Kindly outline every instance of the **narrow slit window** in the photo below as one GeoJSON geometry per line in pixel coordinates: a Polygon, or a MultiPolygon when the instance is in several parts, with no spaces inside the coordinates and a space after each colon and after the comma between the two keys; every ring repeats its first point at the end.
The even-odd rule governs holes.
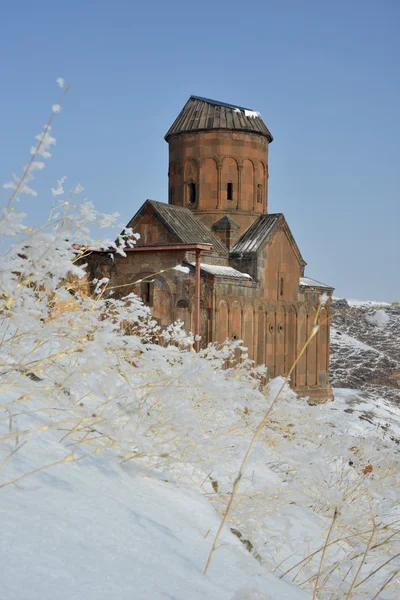
{"type": "Polygon", "coordinates": [[[195,204],[196,202],[196,183],[192,182],[188,184],[189,186],[189,203],[191,204],[195,204]]]}
{"type": "Polygon", "coordinates": [[[263,197],[262,199],[263,193],[263,186],[260,184],[258,184],[257,189],[257,201],[258,203],[262,203],[263,197]]]}
{"type": "Polygon", "coordinates": [[[142,285],[142,297],[143,303],[147,305],[148,306],[150,306],[151,302],[151,283],[149,282],[143,282],[142,285]]]}
{"type": "Polygon", "coordinates": [[[282,297],[284,293],[284,279],[282,276],[280,279],[280,296],[282,297]]]}
{"type": "Polygon", "coordinates": [[[227,199],[229,200],[233,200],[233,184],[232,182],[228,182],[227,185],[227,199]]]}

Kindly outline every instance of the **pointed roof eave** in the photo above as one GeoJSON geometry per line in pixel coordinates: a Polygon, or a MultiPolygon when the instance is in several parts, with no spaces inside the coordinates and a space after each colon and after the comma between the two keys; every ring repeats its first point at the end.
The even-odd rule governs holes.
{"type": "Polygon", "coordinates": [[[154,203],[157,204],[157,202],[150,199],[147,199],[142,205],[136,213],[127,224],[127,227],[131,227],[135,220],[141,217],[145,214],[146,210],[149,206],[153,209],[155,214],[162,224],[167,230],[171,235],[179,239],[179,237],[170,225],[167,220],[163,219],[160,215],[155,206],[154,203]]]}
{"type": "Polygon", "coordinates": [[[127,227],[131,227],[131,226],[137,218],[143,216],[145,212],[146,207],[149,203],[150,201],[148,198],[140,207],[137,211],[129,221],[126,226],[127,227]]]}
{"type": "Polygon", "coordinates": [[[277,213],[275,214],[268,214],[260,215],[242,235],[233,247],[231,251],[231,255],[240,254],[256,254],[264,249],[265,245],[268,241],[272,240],[278,231],[282,230],[285,234],[299,263],[304,268],[307,264],[304,260],[283,214],[277,213]]]}
{"type": "Polygon", "coordinates": [[[295,254],[296,255],[301,266],[304,268],[307,264],[303,257],[291,231],[289,226],[283,214],[282,215],[282,229],[286,235],[290,243],[295,254]]]}
{"type": "Polygon", "coordinates": [[[213,224],[212,229],[215,230],[224,230],[231,229],[236,230],[240,228],[240,226],[231,216],[227,214],[213,224]]]}

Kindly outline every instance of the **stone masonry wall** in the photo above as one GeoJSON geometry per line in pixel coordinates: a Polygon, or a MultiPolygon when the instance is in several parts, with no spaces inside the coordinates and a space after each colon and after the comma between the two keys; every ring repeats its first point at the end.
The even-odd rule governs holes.
{"type": "Polygon", "coordinates": [[[265,137],[252,133],[214,130],[205,132],[191,132],[172,136],[169,141],[169,203],[191,208],[209,229],[224,213],[229,212],[240,227],[239,234],[246,230],[258,215],[268,211],[268,142],[265,137]]]}

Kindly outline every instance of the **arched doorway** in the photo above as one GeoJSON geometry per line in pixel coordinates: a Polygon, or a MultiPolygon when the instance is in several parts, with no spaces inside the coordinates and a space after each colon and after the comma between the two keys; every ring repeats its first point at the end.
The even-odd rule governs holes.
{"type": "Polygon", "coordinates": [[[176,307],[176,320],[183,322],[185,331],[189,334],[191,326],[190,321],[190,315],[188,303],[185,299],[182,299],[177,302],[176,307]]]}

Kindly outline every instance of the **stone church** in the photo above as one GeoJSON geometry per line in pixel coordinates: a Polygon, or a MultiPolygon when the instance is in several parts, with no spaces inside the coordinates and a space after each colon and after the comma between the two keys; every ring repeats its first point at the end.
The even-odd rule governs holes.
{"type": "MultiPolygon", "coordinates": [[[[168,204],[151,200],[145,202],[128,224],[140,237],[136,251],[127,251],[126,259],[117,254],[111,261],[109,253],[99,253],[89,262],[92,277],[110,277],[110,285],[121,286],[121,296],[135,290],[151,308],[154,316],[163,327],[176,320],[183,321],[188,331],[194,331],[195,258],[200,256],[200,330],[202,347],[212,341],[223,343],[227,338],[242,339],[250,357],[258,364],[266,364],[269,377],[287,374],[311,330],[321,294],[331,296],[334,288],[304,276],[305,262],[283,214],[268,213],[268,152],[273,138],[258,112],[233,105],[191,95],[164,138],[169,146],[169,171],[168,204]],[[172,269],[177,264],[188,265],[190,273],[186,274],[172,269]],[[144,282],[134,283],[146,277],[144,282]]],[[[330,305],[330,301],[321,309],[321,326],[297,366],[291,381],[292,386],[301,396],[309,396],[316,401],[331,397],[329,378],[329,333],[330,305]]]]}

